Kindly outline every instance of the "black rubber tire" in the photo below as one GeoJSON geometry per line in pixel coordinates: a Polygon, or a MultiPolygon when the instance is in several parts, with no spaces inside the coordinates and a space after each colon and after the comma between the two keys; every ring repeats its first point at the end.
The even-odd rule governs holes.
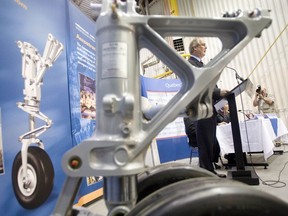
{"type": "Polygon", "coordinates": [[[288,204],[282,200],[264,192],[254,189],[250,186],[232,180],[204,177],[185,180],[167,186],[151,194],[136,205],[126,216],[172,216],[176,215],[187,216],[268,216],[286,216],[288,211],[288,204]]]}
{"type": "Polygon", "coordinates": [[[21,183],[19,183],[18,178],[21,178],[22,162],[21,151],[17,154],[14,160],[12,170],[12,183],[14,192],[17,199],[20,204],[23,208],[29,209],[33,209],[38,207],[45,202],[48,198],[53,188],[54,178],[54,170],[53,165],[48,154],[44,150],[36,146],[32,146],[28,148],[27,160],[28,166],[31,175],[34,174],[35,181],[35,185],[33,189],[31,194],[27,195],[22,192],[26,188],[20,188],[21,183]]]}
{"type": "Polygon", "coordinates": [[[138,195],[137,202],[139,202],[147,196],[157,190],[173,183],[187,179],[201,177],[213,177],[218,178],[216,175],[204,169],[200,168],[195,168],[189,165],[180,163],[166,163],[168,164],[163,164],[153,167],[146,171],[138,175],[138,195]]]}

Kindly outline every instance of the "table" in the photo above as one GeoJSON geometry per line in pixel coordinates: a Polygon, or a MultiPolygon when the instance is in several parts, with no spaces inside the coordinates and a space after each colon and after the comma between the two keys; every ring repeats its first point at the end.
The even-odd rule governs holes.
{"type": "MultiPolygon", "coordinates": [[[[281,119],[277,118],[277,127],[271,123],[270,119],[258,119],[239,122],[240,132],[241,139],[242,143],[243,152],[263,152],[265,161],[273,154],[274,145],[274,141],[276,138],[288,133],[287,129],[284,125],[281,119]]],[[[221,150],[222,154],[234,153],[234,147],[231,127],[231,123],[226,125],[217,125],[217,137],[221,150]]]]}

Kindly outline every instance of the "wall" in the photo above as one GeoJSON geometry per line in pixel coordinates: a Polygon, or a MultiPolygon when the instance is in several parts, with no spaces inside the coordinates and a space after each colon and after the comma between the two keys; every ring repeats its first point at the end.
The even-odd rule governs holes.
{"type": "MultiPolygon", "coordinates": [[[[241,77],[245,78],[249,78],[255,86],[260,85],[267,88],[268,92],[274,95],[276,103],[278,116],[282,119],[287,128],[288,124],[288,103],[287,99],[288,87],[287,75],[288,61],[287,51],[288,49],[288,17],[287,13],[288,9],[288,0],[277,0],[273,1],[269,0],[220,0],[216,1],[212,0],[183,0],[177,1],[179,16],[212,17],[222,17],[222,14],[227,11],[231,12],[239,9],[244,10],[251,10],[256,8],[267,9],[271,9],[270,16],[273,20],[271,26],[263,31],[261,37],[253,39],[228,65],[236,70],[241,77]]],[[[234,71],[230,69],[225,68],[218,82],[219,87],[230,89],[237,85],[234,71]]],[[[207,63],[221,48],[221,42],[214,38],[207,38],[206,40],[208,47],[207,54],[204,60],[207,63]]],[[[247,110],[258,111],[252,104],[253,99],[246,94],[242,94],[242,98],[239,97],[236,99],[238,108],[242,110],[247,110]]],[[[184,38],[184,44],[186,53],[188,53],[189,44],[192,38],[184,38]]],[[[160,4],[169,4],[165,1],[158,0],[151,7],[156,7],[160,4]]],[[[161,11],[153,8],[152,13],[156,14],[161,11]]],[[[155,70],[154,74],[158,74],[162,71],[155,70]]],[[[153,77],[153,71],[148,74],[153,77]]]]}
{"type": "MultiPolygon", "coordinates": [[[[271,9],[270,16],[272,19],[272,24],[269,28],[264,30],[260,38],[256,38],[241,51],[231,62],[228,66],[235,68],[240,75],[245,78],[249,77],[255,86],[260,85],[266,87],[269,92],[275,96],[278,113],[279,117],[283,120],[286,126],[288,126],[288,102],[287,98],[288,88],[287,74],[288,62],[288,58],[287,54],[288,48],[288,17],[287,13],[288,9],[288,0],[277,0],[273,1],[269,0],[220,0],[216,1],[210,0],[194,0],[192,1],[184,1],[193,3],[194,11],[196,17],[219,17],[224,11],[234,11],[238,9],[245,10],[251,10],[255,8],[271,9]]],[[[230,89],[236,85],[235,77],[233,71],[225,68],[219,80],[219,86],[230,89]]],[[[243,99],[244,109],[256,110],[252,105],[252,99],[243,93],[243,99]]],[[[215,51],[214,47],[209,47],[207,52],[213,52],[215,51]]],[[[241,106],[239,97],[237,100],[238,107],[242,107],[241,106]]]]}

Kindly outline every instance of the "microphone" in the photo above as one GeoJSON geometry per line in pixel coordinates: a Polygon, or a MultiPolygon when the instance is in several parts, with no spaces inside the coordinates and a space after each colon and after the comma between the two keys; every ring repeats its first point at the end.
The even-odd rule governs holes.
{"type": "Polygon", "coordinates": [[[238,79],[243,82],[244,81],[244,77],[243,79],[236,71],[236,79],[238,79]]]}
{"type": "Polygon", "coordinates": [[[244,77],[243,79],[237,72],[236,69],[233,68],[228,66],[225,66],[225,67],[234,71],[235,73],[236,79],[241,81],[242,83],[244,81],[244,77]]]}
{"type": "Polygon", "coordinates": [[[242,113],[243,114],[250,120],[252,120],[250,119],[254,117],[253,113],[251,113],[251,110],[238,110],[238,112],[242,113]],[[248,111],[250,113],[247,114],[246,112],[248,111]]]}

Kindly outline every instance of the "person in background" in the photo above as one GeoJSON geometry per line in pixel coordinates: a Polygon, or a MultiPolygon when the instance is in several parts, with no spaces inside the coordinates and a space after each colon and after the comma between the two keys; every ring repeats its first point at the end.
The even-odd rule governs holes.
{"type": "MultiPolygon", "coordinates": [[[[224,125],[230,123],[230,115],[229,106],[230,105],[226,104],[218,111],[217,118],[217,124],[220,125],[224,125]]],[[[227,159],[228,163],[228,164],[232,165],[236,165],[235,157],[235,153],[229,153],[224,155],[224,158],[227,159]]],[[[215,164],[213,165],[216,167],[218,167],[215,164]]],[[[220,155],[220,151],[219,149],[219,153],[220,155]]],[[[214,157],[216,157],[215,154],[214,157]]],[[[219,143],[218,144],[219,146],[219,143]]]]}
{"type": "MultiPolygon", "coordinates": [[[[200,167],[212,172],[220,177],[226,177],[226,175],[216,173],[215,169],[213,165],[213,157],[215,149],[215,145],[217,145],[216,131],[217,121],[217,113],[214,107],[214,104],[228,93],[228,91],[219,88],[215,85],[212,96],[213,102],[213,115],[209,118],[199,120],[192,122],[195,128],[196,141],[197,143],[199,158],[199,163],[200,167]]],[[[207,48],[206,44],[203,38],[194,38],[191,42],[189,47],[189,51],[191,55],[188,61],[193,65],[197,67],[203,67],[204,65],[201,59],[205,56],[207,48]]],[[[188,131],[187,128],[190,125],[185,124],[185,130],[188,131]]],[[[185,122],[185,118],[184,121],[185,122]]]]}
{"type": "Polygon", "coordinates": [[[258,86],[257,90],[256,88],[256,93],[253,102],[253,106],[255,107],[257,106],[260,114],[271,113],[275,113],[275,107],[274,98],[272,95],[268,94],[266,88],[261,88],[261,86],[258,86]]]}
{"type": "Polygon", "coordinates": [[[183,121],[184,121],[185,128],[185,132],[188,138],[188,142],[189,146],[193,148],[197,147],[196,130],[194,122],[190,117],[184,117],[183,121]]]}
{"type": "Polygon", "coordinates": [[[218,125],[230,123],[230,117],[229,106],[230,105],[226,104],[218,111],[217,116],[217,123],[218,125]]]}

